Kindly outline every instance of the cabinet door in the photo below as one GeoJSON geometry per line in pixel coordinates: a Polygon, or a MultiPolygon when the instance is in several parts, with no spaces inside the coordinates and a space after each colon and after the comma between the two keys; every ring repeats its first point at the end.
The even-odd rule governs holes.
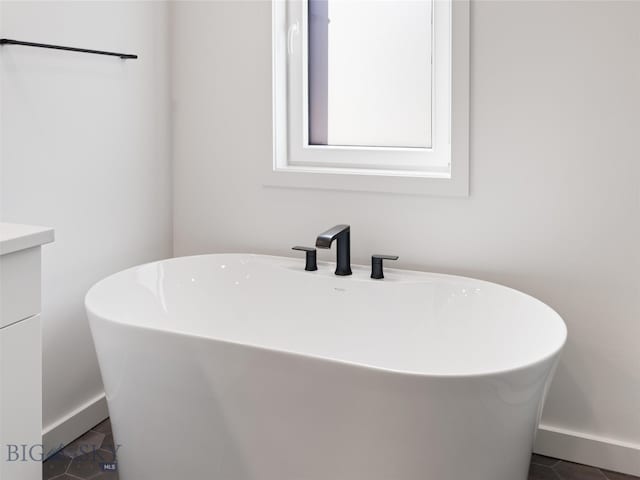
{"type": "Polygon", "coordinates": [[[41,446],[42,440],[41,369],[41,322],[40,315],[36,315],[0,330],[0,480],[38,480],[42,479],[41,446]]]}
{"type": "Polygon", "coordinates": [[[0,328],[4,327],[39,313],[41,309],[41,247],[34,247],[4,255],[0,255],[0,328]]]}

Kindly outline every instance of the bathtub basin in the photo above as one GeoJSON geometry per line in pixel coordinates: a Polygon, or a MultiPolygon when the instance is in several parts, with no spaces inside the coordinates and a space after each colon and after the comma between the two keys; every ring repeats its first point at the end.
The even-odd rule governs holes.
{"type": "Polygon", "coordinates": [[[554,310],[532,297],[503,286],[468,278],[386,268],[384,280],[370,280],[368,267],[355,266],[351,277],[334,276],[333,265],[320,263],[318,272],[306,272],[300,259],[244,254],[219,254],[177,258],[143,265],[112,275],[93,286],[86,296],[86,308],[101,370],[118,451],[120,480],[168,479],[265,480],[525,480],[545,394],[566,338],[566,326],[554,310]]]}

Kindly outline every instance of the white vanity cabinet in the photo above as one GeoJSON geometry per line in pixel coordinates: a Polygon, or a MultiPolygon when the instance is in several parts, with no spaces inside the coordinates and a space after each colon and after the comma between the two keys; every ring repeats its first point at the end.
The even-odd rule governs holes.
{"type": "Polygon", "coordinates": [[[0,480],[40,480],[42,476],[42,352],[40,311],[41,307],[41,245],[53,241],[53,230],[48,228],[14,224],[0,223],[0,480]]]}

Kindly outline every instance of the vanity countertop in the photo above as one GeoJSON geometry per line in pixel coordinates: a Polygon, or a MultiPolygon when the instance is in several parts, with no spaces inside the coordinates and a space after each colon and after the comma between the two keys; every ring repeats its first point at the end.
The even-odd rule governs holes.
{"type": "Polygon", "coordinates": [[[3,255],[33,247],[52,242],[54,241],[54,229],[47,227],[0,222],[0,255],[3,255]]]}

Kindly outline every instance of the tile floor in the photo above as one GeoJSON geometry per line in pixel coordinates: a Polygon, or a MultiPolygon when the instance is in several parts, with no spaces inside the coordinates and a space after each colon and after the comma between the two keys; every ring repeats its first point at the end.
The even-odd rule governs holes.
{"type": "MultiPolygon", "coordinates": [[[[43,480],[118,480],[118,473],[110,470],[115,464],[116,450],[110,423],[107,419],[73,442],[68,446],[51,457],[43,465],[43,480]]],[[[640,478],[555,459],[533,454],[529,476],[529,480],[640,480],[640,478]]]]}
{"type": "Polygon", "coordinates": [[[110,421],[107,419],[64,448],[48,458],[43,464],[43,480],[87,480],[91,479],[108,480],[118,480],[118,473],[108,469],[115,466],[117,448],[115,446],[110,421]]]}
{"type": "Polygon", "coordinates": [[[572,463],[534,454],[532,458],[529,474],[529,480],[638,480],[638,477],[613,472],[579,464],[572,463]]]}

